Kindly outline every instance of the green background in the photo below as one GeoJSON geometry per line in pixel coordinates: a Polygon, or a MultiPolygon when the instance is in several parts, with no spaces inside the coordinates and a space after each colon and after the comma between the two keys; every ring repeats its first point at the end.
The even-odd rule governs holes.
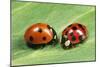
{"type": "Polygon", "coordinates": [[[12,49],[11,52],[12,50],[11,56],[12,54],[12,62],[11,60],[12,65],[22,65],[37,64],[41,64],[56,63],[71,62],[88,61],[94,61],[95,59],[95,25],[95,6],[88,6],[78,5],[64,4],[60,4],[44,3],[26,2],[20,2],[12,1],[11,9],[12,23],[11,22],[12,28],[12,33],[11,37],[12,41],[12,46],[11,44],[12,49]],[[82,24],[86,25],[86,26],[88,30],[88,38],[84,43],[80,44],[79,45],[78,47],[68,50],[66,50],[62,49],[59,43],[54,47],[52,46],[48,46],[42,49],[34,50],[27,47],[25,42],[24,39],[24,35],[25,31],[28,27],[34,23],[38,23],[39,22],[48,23],[50,25],[55,29],[57,33],[59,38],[61,37],[61,33],[65,27],[72,23],[78,22],[82,24]]]}

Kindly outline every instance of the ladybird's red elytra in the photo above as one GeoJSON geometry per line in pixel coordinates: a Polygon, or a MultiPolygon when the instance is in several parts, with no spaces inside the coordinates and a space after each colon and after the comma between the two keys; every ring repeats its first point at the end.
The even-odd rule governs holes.
{"type": "Polygon", "coordinates": [[[75,45],[84,41],[87,37],[87,30],[85,25],[78,23],[75,23],[71,24],[64,29],[62,33],[61,44],[63,48],[68,48],[75,47],[75,45]]]}
{"type": "Polygon", "coordinates": [[[57,35],[55,31],[52,27],[47,24],[43,23],[37,23],[35,24],[34,24],[31,26],[25,31],[24,38],[28,46],[34,48],[47,45],[51,43],[57,43],[54,41],[57,41],[57,35]]]}

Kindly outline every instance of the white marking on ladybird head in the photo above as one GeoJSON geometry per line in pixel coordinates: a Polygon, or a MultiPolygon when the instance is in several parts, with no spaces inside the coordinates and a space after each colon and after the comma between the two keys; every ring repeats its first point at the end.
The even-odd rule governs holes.
{"type": "Polygon", "coordinates": [[[36,32],[40,29],[37,27],[34,29],[32,30],[35,32],[36,32]]]}
{"type": "Polygon", "coordinates": [[[83,35],[83,32],[79,30],[76,30],[76,32],[77,32],[81,35],[83,35]]]}
{"type": "Polygon", "coordinates": [[[73,31],[72,28],[69,32],[70,33],[74,32],[73,31]]]}
{"type": "Polygon", "coordinates": [[[65,45],[66,47],[70,45],[70,40],[67,40],[65,43],[65,45]]]}

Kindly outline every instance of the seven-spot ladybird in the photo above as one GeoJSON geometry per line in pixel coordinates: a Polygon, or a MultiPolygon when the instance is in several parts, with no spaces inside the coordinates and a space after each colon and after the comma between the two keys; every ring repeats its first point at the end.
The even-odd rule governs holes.
{"type": "Polygon", "coordinates": [[[76,46],[76,44],[83,42],[87,37],[87,30],[85,26],[81,24],[77,23],[74,23],[65,28],[63,32],[62,32],[61,45],[64,49],[71,48],[76,46]]]}
{"type": "Polygon", "coordinates": [[[49,44],[54,44],[54,46],[56,42],[57,44],[56,40],[57,42],[57,35],[55,31],[50,25],[43,23],[36,23],[38,24],[34,24],[27,29],[24,35],[24,38],[28,46],[32,48],[36,48],[43,47],[49,44]]]}

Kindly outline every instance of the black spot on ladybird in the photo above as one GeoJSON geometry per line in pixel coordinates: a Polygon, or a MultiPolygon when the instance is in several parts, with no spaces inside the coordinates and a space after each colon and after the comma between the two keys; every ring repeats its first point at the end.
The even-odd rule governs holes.
{"type": "Polygon", "coordinates": [[[43,40],[46,40],[46,37],[43,37],[43,40]]]}
{"type": "Polygon", "coordinates": [[[40,29],[39,27],[38,32],[40,32],[41,34],[42,30],[41,27],[40,29]]]}
{"type": "Polygon", "coordinates": [[[72,37],[72,41],[75,41],[76,39],[74,35],[72,37]]]}
{"type": "Polygon", "coordinates": [[[31,35],[29,39],[31,40],[29,41],[33,41],[33,37],[31,35]]]}
{"type": "Polygon", "coordinates": [[[84,30],[83,26],[80,24],[77,25],[84,30]]]}
{"type": "Polygon", "coordinates": [[[74,30],[76,30],[78,28],[74,26],[74,27],[71,28],[74,30]]]}
{"type": "Polygon", "coordinates": [[[82,25],[80,24],[77,25],[80,27],[82,27],[82,25]]]}

